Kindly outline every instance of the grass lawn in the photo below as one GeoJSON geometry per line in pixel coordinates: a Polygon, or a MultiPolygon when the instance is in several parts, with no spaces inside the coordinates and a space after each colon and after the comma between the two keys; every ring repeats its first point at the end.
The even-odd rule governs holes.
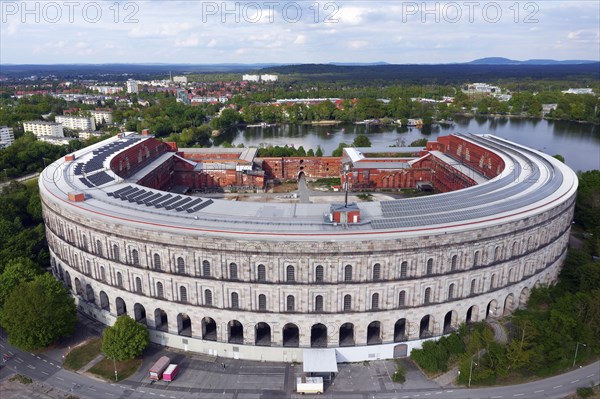
{"type": "MultiPolygon", "coordinates": [[[[114,366],[113,360],[109,359],[104,359],[89,370],[93,374],[102,378],[108,381],[115,381],[114,366]]],[[[118,360],[116,363],[118,374],[118,381],[124,380],[133,374],[138,370],[142,363],[142,359],[133,359],[120,362],[118,360]]]]}
{"type": "Polygon", "coordinates": [[[101,338],[94,338],[82,345],[74,349],[66,356],[65,361],[63,366],[67,369],[71,370],[76,371],[83,367],[101,353],[101,338]]]}

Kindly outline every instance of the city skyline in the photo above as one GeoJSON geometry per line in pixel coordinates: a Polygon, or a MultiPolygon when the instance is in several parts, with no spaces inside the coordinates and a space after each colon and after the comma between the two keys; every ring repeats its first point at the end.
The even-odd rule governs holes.
{"type": "Polygon", "coordinates": [[[114,2],[96,1],[67,2],[1,1],[2,64],[118,63],[171,63],[194,64],[243,63],[277,63],[384,62],[402,64],[466,62],[483,57],[504,57],[517,60],[538,59],[598,60],[600,41],[600,3],[582,0],[571,2],[546,1],[536,2],[477,1],[473,2],[424,2],[394,1],[383,4],[361,1],[212,2],[208,1],[171,1],[166,9],[165,2],[133,1],[114,2]]]}

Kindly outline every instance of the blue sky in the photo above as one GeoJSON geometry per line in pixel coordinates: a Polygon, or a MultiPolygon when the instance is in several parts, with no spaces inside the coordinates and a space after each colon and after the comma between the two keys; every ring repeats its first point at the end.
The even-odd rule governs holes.
{"type": "Polygon", "coordinates": [[[489,56],[500,56],[515,59],[547,58],[558,59],[600,59],[600,2],[595,0],[549,1],[354,1],[350,0],[292,1],[261,0],[253,1],[112,1],[97,0],[17,1],[1,0],[0,63],[200,63],[311,63],[344,62],[433,63],[462,62],[489,56]]]}

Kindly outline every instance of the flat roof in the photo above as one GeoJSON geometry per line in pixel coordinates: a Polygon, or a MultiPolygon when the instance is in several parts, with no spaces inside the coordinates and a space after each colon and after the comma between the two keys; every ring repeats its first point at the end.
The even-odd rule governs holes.
{"type": "Polygon", "coordinates": [[[332,348],[330,349],[303,349],[303,373],[337,373],[338,369],[336,357],[336,350],[332,348]]]}
{"type": "MultiPolygon", "coordinates": [[[[256,238],[267,240],[314,240],[321,236],[344,240],[362,236],[371,238],[402,235],[409,236],[424,234],[449,232],[500,224],[534,215],[554,207],[561,202],[574,199],[577,186],[577,176],[569,167],[548,155],[491,135],[460,135],[461,138],[483,147],[501,157],[505,164],[504,170],[496,177],[466,189],[423,197],[356,204],[361,213],[360,222],[336,226],[328,222],[331,203],[310,204],[245,202],[233,204],[229,200],[180,195],[180,199],[168,197],[169,193],[144,187],[131,178],[124,181],[114,176],[109,167],[111,157],[95,167],[97,171],[105,171],[114,181],[95,178],[103,183],[99,186],[87,186],[81,181],[101,172],[88,173],[77,164],[85,164],[94,158],[94,153],[108,148],[119,148],[115,154],[141,142],[148,137],[129,134],[122,139],[114,137],[75,152],[76,160],[68,163],[62,157],[47,167],[39,181],[40,189],[44,199],[59,203],[69,211],[121,225],[195,235],[209,235],[256,238]],[[84,192],[87,200],[75,203],[68,200],[68,192],[84,192]]],[[[138,172],[134,178],[142,177],[163,159],[159,158],[138,172]]]]}

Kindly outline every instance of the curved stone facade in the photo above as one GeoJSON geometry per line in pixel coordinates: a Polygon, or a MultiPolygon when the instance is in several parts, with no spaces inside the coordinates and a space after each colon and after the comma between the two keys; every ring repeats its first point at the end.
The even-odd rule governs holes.
{"type": "MultiPolygon", "coordinates": [[[[161,214],[137,214],[126,209],[116,210],[111,202],[100,195],[112,190],[86,192],[86,201],[76,202],[65,197],[69,190],[80,188],[72,179],[58,182],[55,176],[68,176],[69,163],[58,160],[39,182],[53,273],[71,289],[82,310],[109,325],[122,313],[148,325],[152,341],[179,348],[228,357],[280,361],[301,361],[303,348],[318,347],[336,348],[339,360],[353,361],[402,356],[428,339],[450,332],[461,323],[501,316],[524,304],[533,285],[554,283],[566,254],[577,183],[573,171],[559,163],[537,154],[556,174],[541,173],[539,178],[549,183],[560,173],[562,182],[552,198],[486,219],[411,229],[342,228],[303,232],[303,225],[290,231],[279,227],[277,217],[270,228],[262,225],[256,232],[228,228],[225,221],[219,229],[208,228],[217,216],[208,212],[185,223],[161,214]]],[[[363,211],[367,222],[374,211],[366,206],[363,211]]],[[[528,152],[514,162],[536,158],[528,152]]]]}

